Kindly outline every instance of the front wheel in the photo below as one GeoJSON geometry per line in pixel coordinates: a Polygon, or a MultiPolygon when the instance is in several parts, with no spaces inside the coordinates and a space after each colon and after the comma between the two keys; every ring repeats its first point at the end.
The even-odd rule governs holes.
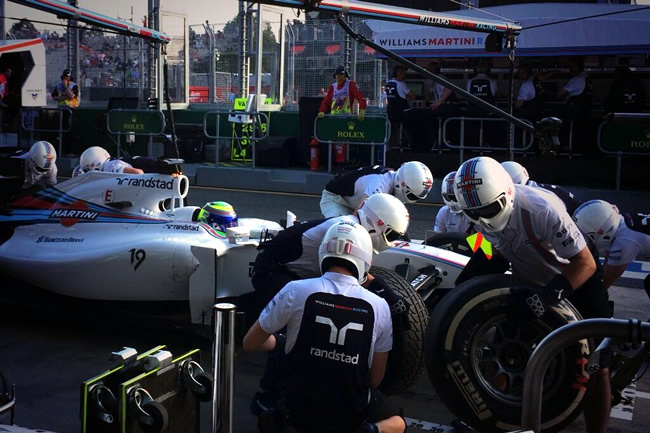
{"type": "Polygon", "coordinates": [[[384,393],[388,395],[403,392],[418,379],[424,368],[424,335],[429,319],[428,311],[424,302],[420,296],[403,277],[390,270],[378,267],[372,267],[369,273],[375,276],[379,276],[399,295],[403,297],[409,304],[409,316],[410,328],[393,335],[393,348],[389,353],[385,376],[379,388],[384,393]]]}
{"type": "MultiPolygon", "coordinates": [[[[454,289],[436,306],[426,333],[425,361],[431,383],[445,405],[458,417],[480,431],[506,431],[517,430],[521,424],[523,381],[528,360],[542,339],[554,330],[581,319],[580,315],[569,302],[563,301],[539,319],[534,318],[526,306],[522,295],[514,294],[512,288],[525,288],[529,284],[511,275],[489,275],[468,280],[454,289]]],[[[545,432],[556,432],[571,423],[581,411],[588,378],[586,366],[590,351],[588,341],[582,340],[563,349],[552,361],[545,374],[542,404],[542,427],[545,432]]]]}

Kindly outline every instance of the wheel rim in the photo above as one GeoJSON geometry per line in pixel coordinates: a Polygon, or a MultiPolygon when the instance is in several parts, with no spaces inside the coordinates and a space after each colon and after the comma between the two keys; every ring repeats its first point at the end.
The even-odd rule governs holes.
{"type": "MultiPolygon", "coordinates": [[[[469,346],[474,373],[484,390],[501,403],[506,405],[521,406],[526,365],[532,353],[542,339],[548,335],[553,329],[547,324],[540,320],[521,321],[509,319],[508,314],[504,313],[490,318],[475,331],[469,346]]],[[[560,352],[552,361],[545,374],[543,395],[552,396],[562,382],[565,370],[566,360],[564,353],[560,352]]]]}

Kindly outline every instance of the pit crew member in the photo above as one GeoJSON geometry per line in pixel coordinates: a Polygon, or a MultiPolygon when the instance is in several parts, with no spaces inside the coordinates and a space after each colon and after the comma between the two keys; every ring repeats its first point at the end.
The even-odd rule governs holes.
{"type": "Polygon", "coordinates": [[[327,183],[321,197],[320,206],[322,214],[326,217],[333,217],[352,214],[366,198],[378,193],[386,193],[394,195],[404,203],[413,203],[426,197],[430,190],[433,183],[432,174],[428,167],[422,163],[417,161],[403,163],[397,171],[381,166],[363,167],[347,173],[333,179],[327,183]]]}
{"type": "Polygon", "coordinates": [[[274,416],[278,411],[264,413],[259,419],[258,425],[269,419],[283,419],[300,433],[326,433],[362,431],[368,432],[403,433],[406,427],[401,409],[384,398],[376,389],[383,379],[388,353],[392,347],[390,310],[383,299],[360,286],[372,263],[372,240],[366,230],[359,224],[352,221],[341,221],[328,229],[318,250],[318,257],[323,277],[290,282],[274,297],[244,337],[243,348],[248,351],[284,351],[288,359],[288,378],[283,417],[274,416]],[[286,343],[279,345],[275,333],[286,327],[286,343]]]}

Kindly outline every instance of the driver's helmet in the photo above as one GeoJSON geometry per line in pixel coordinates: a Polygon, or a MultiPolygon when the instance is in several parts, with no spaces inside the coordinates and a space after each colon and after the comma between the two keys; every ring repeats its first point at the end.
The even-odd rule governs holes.
{"type": "Polygon", "coordinates": [[[35,170],[41,173],[45,173],[52,169],[55,165],[57,155],[55,149],[52,144],[46,141],[38,141],[32,145],[28,153],[28,157],[32,163],[35,170]]]}
{"type": "Polygon", "coordinates": [[[605,254],[610,248],[614,240],[616,233],[622,222],[623,218],[616,206],[603,200],[591,200],[584,203],[575,210],[572,217],[583,234],[592,240],[596,246],[600,254],[605,254]]]}
{"type": "Polygon", "coordinates": [[[79,163],[73,170],[71,176],[73,178],[78,176],[84,174],[84,172],[82,169],[81,165],[79,163]]]}
{"type": "Polygon", "coordinates": [[[367,198],[358,209],[357,214],[360,222],[370,235],[372,240],[374,252],[378,253],[393,246],[394,242],[406,233],[409,223],[410,217],[408,211],[403,203],[395,197],[389,194],[381,193],[377,193],[367,198]]]}
{"type": "Polygon", "coordinates": [[[497,161],[488,157],[475,157],[463,163],[458,170],[455,176],[454,191],[459,204],[463,212],[470,220],[484,228],[488,232],[497,232],[504,229],[514,208],[515,189],[511,177],[497,161]]]}
{"type": "Polygon", "coordinates": [[[510,176],[512,179],[514,184],[527,185],[530,177],[525,167],[519,163],[514,161],[505,161],[501,163],[502,166],[510,176]]]}
{"type": "Polygon", "coordinates": [[[94,146],[87,149],[81,154],[80,158],[80,162],[81,168],[83,172],[96,171],[102,171],[105,163],[107,161],[110,159],[110,154],[103,148],[98,146],[94,146]]]}
{"type": "Polygon", "coordinates": [[[432,187],[433,179],[431,172],[426,165],[418,161],[411,161],[402,164],[396,172],[394,190],[393,194],[404,203],[413,203],[426,197],[432,187]]]}
{"type": "Polygon", "coordinates": [[[355,276],[360,283],[364,281],[367,273],[371,267],[373,247],[371,238],[367,231],[361,224],[357,223],[350,219],[333,225],[328,229],[320,245],[318,253],[321,272],[329,267],[323,264],[329,259],[339,259],[348,262],[352,265],[350,272],[354,271],[355,276]]]}
{"type": "Polygon", "coordinates": [[[454,181],[456,173],[455,171],[452,171],[443,178],[441,190],[441,194],[443,201],[445,204],[453,214],[458,214],[462,212],[462,210],[455,195],[454,188],[454,181]]]}
{"type": "Polygon", "coordinates": [[[217,201],[215,202],[210,202],[205,204],[199,213],[197,220],[210,226],[220,233],[225,234],[228,227],[238,227],[238,217],[233,207],[229,203],[222,201],[217,201]]]}

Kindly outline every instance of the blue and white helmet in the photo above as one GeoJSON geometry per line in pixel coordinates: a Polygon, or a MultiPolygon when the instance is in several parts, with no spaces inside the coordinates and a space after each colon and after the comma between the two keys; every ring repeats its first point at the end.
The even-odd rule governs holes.
{"type": "Polygon", "coordinates": [[[29,151],[29,158],[36,170],[41,173],[45,173],[52,169],[55,165],[57,156],[56,152],[52,144],[46,141],[38,141],[32,145],[29,151]]]}
{"type": "Polygon", "coordinates": [[[441,194],[443,201],[448,207],[453,214],[458,214],[462,212],[462,210],[455,195],[454,188],[454,182],[456,171],[452,171],[445,176],[442,182],[441,194]]]}
{"type": "Polygon", "coordinates": [[[497,160],[482,156],[470,159],[461,165],[455,176],[454,191],[459,204],[463,212],[470,220],[479,225],[488,232],[497,232],[504,229],[514,208],[515,188],[511,177],[497,160]]]}

